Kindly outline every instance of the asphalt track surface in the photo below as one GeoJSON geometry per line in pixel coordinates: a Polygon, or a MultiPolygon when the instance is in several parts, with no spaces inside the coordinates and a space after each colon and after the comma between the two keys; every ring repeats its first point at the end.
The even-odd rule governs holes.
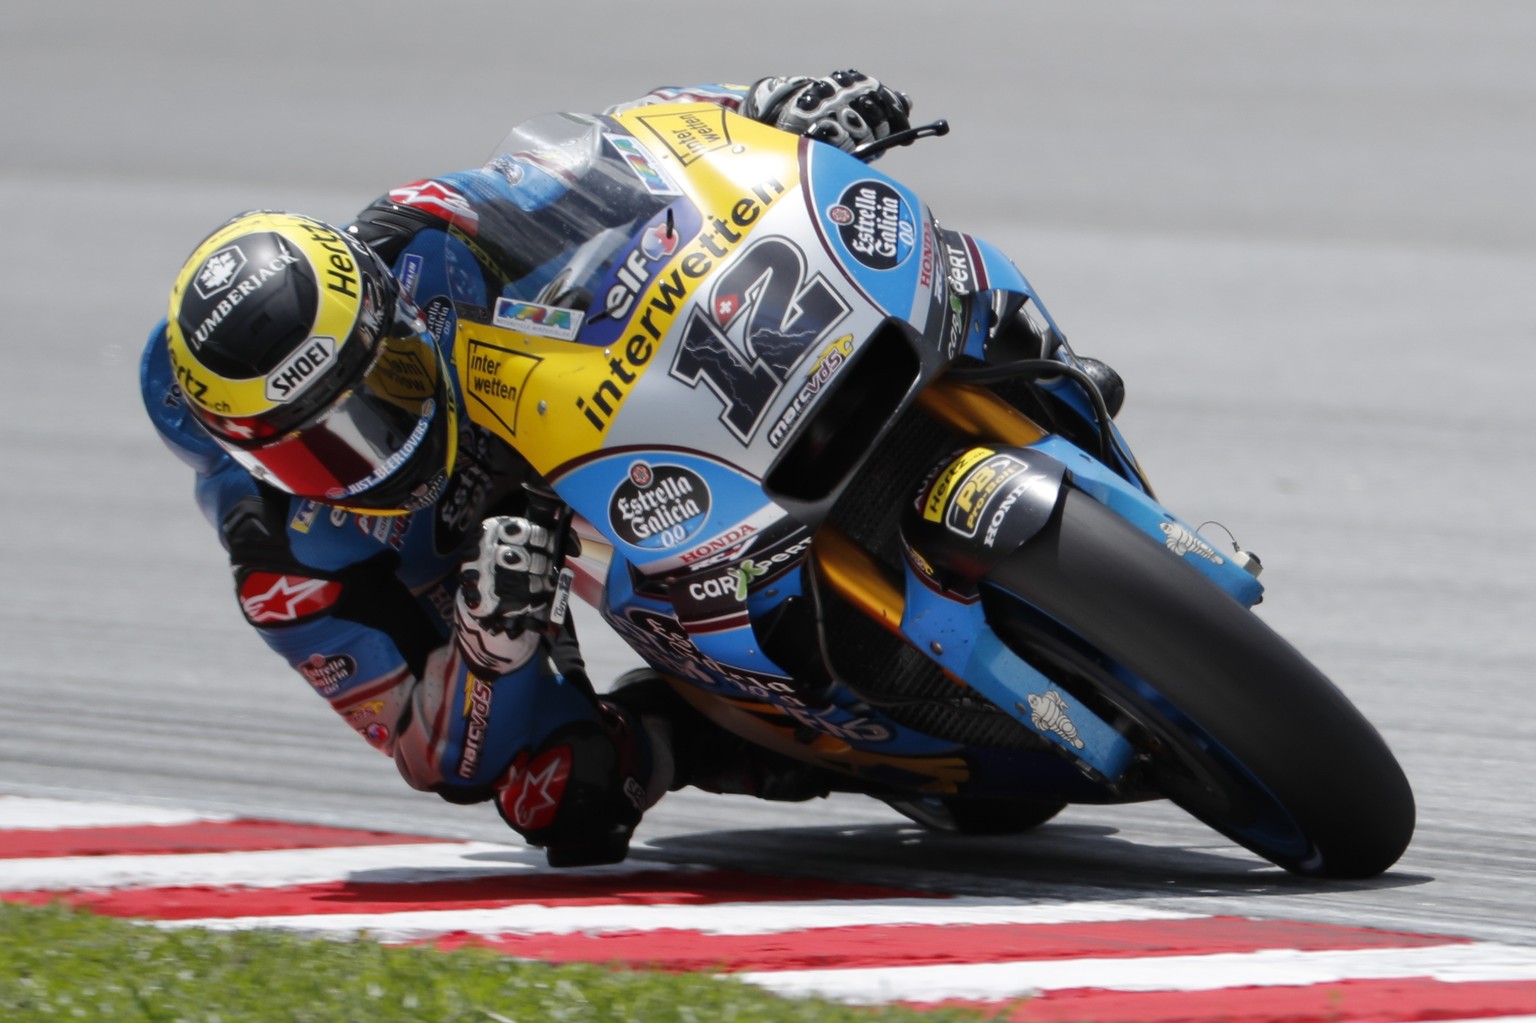
{"type": "MultiPolygon", "coordinates": [[[[1394,746],[1419,796],[1419,834],[1398,868],[1373,883],[1315,883],[1287,877],[1165,806],[1072,810],[1031,836],[964,841],[916,833],[883,807],[851,798],[793,807],[689,794],[671,795],[642,825],[637,857],[997,896],[1137,903],[1146,907],[1427,931],[1536,946],[1531,850],[1536,837],[1535,548],[1529,534],[1536,462],[1536,200],[1536,9],[1522,2],[1014,3],[757,6],[723,21],[709,4],[315,3],[60,3],[10,3],[0,14],[0,292],[7,334],[0,415],[0,792],[108,799],[491,841],[508,837],[492,813],[413,793],[248,631],[233,602],[218,543],[190,501],[190,473],[161,448],[138,407],[137,355],[183,257],[211,226],[246,207],[288,207],[341,221],[389,185],[478,161],[511,122],[544,109],[598,107],[658,85],[859,66],[912,93],[919,115],[952,119],[953,135],[885,158],[948,223],[984,233],[1016,258],[1079,349],[1111,360],[1130,383],[1121,423],[1164,500],[1190,521],[1220,520],[1266,562],[1264,617],[1338,681],[1394,746]]],[[[587,617],[598,675],[635,663],[587,617]]]]}

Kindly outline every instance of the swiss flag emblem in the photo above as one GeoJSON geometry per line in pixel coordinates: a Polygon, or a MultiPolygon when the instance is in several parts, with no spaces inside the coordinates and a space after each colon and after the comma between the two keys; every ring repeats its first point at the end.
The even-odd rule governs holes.
{"type": "Polygon", "coordinates": [[[723,325],[728,324],[740,308],[740,296],[735,294],[718,297],[715,302],[715,314],[719,323],[723,325]]]}
{"type": "Polygon", "coordinates": [[[241,581],[239,591],[241,606],[247,620],[254,624],[293,622],[321,612],[335,604],[343,588],[337,581],[265,572],[252,572],[241,581]]]}

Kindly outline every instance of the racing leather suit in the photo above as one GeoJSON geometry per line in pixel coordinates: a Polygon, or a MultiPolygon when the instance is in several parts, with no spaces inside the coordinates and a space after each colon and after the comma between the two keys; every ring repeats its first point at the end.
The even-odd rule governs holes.
{"type": "MultiPolygon", "coordinates": [[[[544,655],[500,678],[484,679],[466,668],[451,640],[459,568],[487,516],[524,514],[524,484],[535,476],[519,454],[462,415],[458,459],[441,497],[428,508],[400,517],[353,513],[289,495],[256,480],[219,449],[190,416],[170,371],[164,320],[152,332],[141,365],[142,396],[151,419],[170,448],[196,471],[195,498],[228,552],[241,612],[266,642],[373,747],[393,758],[407,783],[455,802],[493,801],[506,822],[561,866],[623,859],[632,827],[667,784],[656,780],[651,745],[635,717],[593,693],[569,622],[544,655]]],[[[561,200],[556,178],[531,172],[521,180],[494,169],[474,169],[417,181],[392,190],[367,208],[350,228],[390,264],[405,293],[419,306],[434,338],[452,362],[456,308],[491,305],[503,294],[531,300],[506,273],[481,264],[479,276],[445,259],[446,221],[483,203],[516,204],[536,226],[540,209],[561,200]]],[[[662,89],[609,112],[654,102],[711,102],[739,110],[748,89],[725,86],[662,89]]],[[[530,272],[560,253],[515,253],[530,272]]]]}

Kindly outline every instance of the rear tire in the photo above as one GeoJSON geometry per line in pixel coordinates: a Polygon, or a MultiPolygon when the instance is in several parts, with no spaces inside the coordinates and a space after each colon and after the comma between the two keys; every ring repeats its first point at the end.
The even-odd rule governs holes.
{"type": "Polygon", "coordinates": [[[1263,857],[1300,875],[1363,879],[1383,872],[1399,858],[1413,834],[1416,808],[1408,781],[1382,738],[1331,682],[1258,618],[1170,552],[1090,497],[1068,487],[1050,525],[992,572],[985,600],[992,626],[1011,649],[1110,720],[1118,720],[1141,752],[1140,768],[1147,782],[1199,819],[1263,857]]]}

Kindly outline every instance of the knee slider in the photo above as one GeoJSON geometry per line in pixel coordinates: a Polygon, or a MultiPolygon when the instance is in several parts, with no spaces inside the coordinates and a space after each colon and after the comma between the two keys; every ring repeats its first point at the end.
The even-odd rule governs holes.
{"type": "Polygon", "coordinates": [[[579,721],[557,730],[536,748],[521,750],[496,787],[496,806],[503,819],[532,845],[545,847],[551,866],[570,866],[621,861],[627,853],[628,841],[645,808],[643,773],[636,770],[635,737],[624,715],[610,714],[617,721],[579,721]]]}

